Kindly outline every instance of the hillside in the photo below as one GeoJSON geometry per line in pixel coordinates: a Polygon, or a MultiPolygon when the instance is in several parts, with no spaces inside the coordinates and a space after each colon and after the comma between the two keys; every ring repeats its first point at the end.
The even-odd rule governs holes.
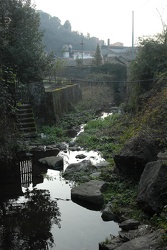
{"type": "Polygon", "coordinates": [[[67,19],[64,24],[61,24],[61,20],[57,17],[53,17],[49,14],[46,13],[42,11],[38,11],[40,16],[40,28],[43,32],[44,30],[43,45],[44,45],[47,52],[55,51],[54,52],[56,56],[62,56],[62,49],[64,44],[71,44],[73,48],[73,50],[81,50],[81,43],[83,38],[83,49],[89,51],[95,51],[97,44],[98,41],[99,43],[99,39],[95,37],[90,37],[88,36],[86,37],[76,31],[72,31],[72,28],[70,23],[67,19]]]}

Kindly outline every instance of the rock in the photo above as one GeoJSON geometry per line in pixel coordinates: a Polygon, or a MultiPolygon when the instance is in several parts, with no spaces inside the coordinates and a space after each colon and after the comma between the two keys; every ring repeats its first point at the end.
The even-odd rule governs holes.
{"type": "Polygon", "coordinates": [[[34,154],[33,155],[33,157],[35,160],[39,160],[41,158],[53,156],[57,156],[57,155],[60,151],[59,149],[55,147],[53,148],[54,147],[50,148],[46,147],[46,148],[43,146],[39,146],[41,147],[38,147],[30,151],[30,153],[34,154]]]}
{"type": "Polygon", "coordinates": [[[167,173],[167,162],[162,160],[158,160],[158,161],[148,163],[145,168],[140,180],[139,185],[137,198],[137,202],[140,208],[146,212],[152,214],[156,213],[160,213],[162,210],[164,205],[166,205],[167,199],[167,177],[166,179],[167,173]]]}
{"type": "Polygon", "coordinates": [[[149,249],[156,250],[164,250],[167,248],[163,248],[162,243],[162,235],[160,230],[155,231],[153,232],[149,232],[144,230],[143,233],[145,234],[141,236],[141,234],[136,234],[135,238],[128,240],[128,236],[125,236],[125,238],[122,238],[122,236],[114,237],[109,244],[101,243],[99,245],[99,250],[114,250],[112,249],[119,250],[128,250],[126,249],[133,250],[151,250],[149,249]],[[124,242],[125,239],[128,242],[124,242]]]}
{"type": "Polygon", "coordinates": [[[101,161],[101,162],[96,164],[96,168],[101,168],[106,167],[110,165],[110,163],[106,161],[101,161]]]}
{"type": "Polygon", "coordinates": [[[74,147],[76,143],[76,141],[70,141],[69,143],[69,147],[74,147]]]}
{"type": "Polygon", "coordinates": [[[55,144],[51,145],[47,145],[46,147],[46,150],[51,150],[57,148],[57,145],[55,144]]]}
{"type": "Polygon", "coordinates": [[[102,212],[101,218],[102,216],[103,221],[117,221],[118,219],[116,215],[112,212],[112,203],[110,202],[109,201],[105,208],[102,212]]]}
{"type": "Polygon", "coordinates": [[[66,130],[66,135],[69,137],[73,138],[77,135],[78,131],[77,129],[70,129],[66,130]]]}
{"type": "Polygon", "coordinates": [[[37,146],[35,145],[29,145],[28,147],[29,151],[33,151],[37,149],[37,146]]]}
{"type": "Polygon", "coordinates": [[[67,143],[65,142],[63,142],[57,145],[57,147],[62,151],[67,150],[67,143]]]}
{"type": "Polygon", "coordinates": [[[89,176],[81,176],[80,179],[81,182],[86,182],[90,181],[90,180],[89,176]]]}
{"type": "Polygon", "coordinates": [[[39,159],[39,162],[46,166],[55,170],[62,170],[63,168],[63,158],[59,156],[49,156],[51,157],[47,157],[39,159]]]}
{"type": "Polygon", "coordinates": [[[154,142],[152,138],[147,136],[148,135],[138,135],[138,136],[131,138],[128,142],[123,148],[119,154],[114,156],[114,160],[116,164],[116,166],[122,174],[123,174],[134,179],[140,179],[142,173],[145,167],[145,166],[148,162],[156,160],[157,158],[156,156],[158,152],[156,147],[154,146],[154,142]]]}
{"type": "Polygon", "coordinates": [[[162,250],[161,246],[162,242],[161,235],[160,231],[155,231],[155,232],[141,236],[129,241],[124,243],[120,246],[114,249],[119,250],[125,250],[129,249],[136,250],[148,250],[153,249],[151,250],[160,249],[162,250]]]}
{"type": "Polygon", "coordinates": [[[119,227],[123,230],[127,231],[137,229],[140,224],[141,223],[133,219],[129,219],[125,221],[123,221],[123,222],[119,224],[119,227]]]}
{"type": "Polygon", "coordinates": [[[90,160],[83,160],[83,161],[76,163],[69,164],[64,173],[64,175],[68,175],[69,174],[78,172],[83,171],[81,172],[86,172],[90,171],[93,166],[90,160]]]}
{"type": "Polygon", "coordinates": [[[98,211],[101,208],[104,203],[104,198],[101,192],[105,190],[107,186],[107,184],[103,181],[92,180],[88,182],[87,182],[76,187],[72,188],[71,193],[71,199],[76,202],[83,202],[83,206],[85,202],[85,206],[89,205],[93,205],[98,211]]]}
{"type": "Polygon", "coordinates": [[[69,147],[69,150],[74,151],[80,151],[82,149],[78,146],[72,146],[74,147],[69,147]]]}
{"type": "Polygon", "coordinates": [[[114,114],[119,113],[117,114],[121,114],[121,109],[119,107],[115,106],[114,108],[114,106],[110,108],[110,112],[114,114]]]}
{"type": "Polygon", "coordinates": [[[83,154],[79,154],[75,156],[77,157],[75,158],[82,159],[83,159],[87,157],[83,154]]]}
{"type": "Polygon", "coordinates": [[[114,250],[115,249],[122,244],[122,242],[121,238],[117,237],[115,237],[111,240],[113,241],[109,244],[106,244],[102,242],[103,243],[99,243],[99,250],[114,250]]]}
{"type": "Polygon", "coordinates": [[[34,155],[30,153],[25,153],[25,156],[28,157],[32,157],[34,155]]]}
{"type": "Polygon", "coordinates": [[[120,231],[119,233],[119,237],[120,237],[122,241],[126,242],[138,237],[145,235],[152,232],[152,230],[150,226],[146,225],[140,225],[138,228],[138,229],[126,231],[120,231]]]}
{"type": "Polygon", "coordinates": [[[167,160],[167,151],[163,152],[159,152],[157,156],[159,158],[157,159],[163,160],[167,160]]]}
{"type": "Polygon", "coordinates": [[[98,178],[101,174],[101,172],[95,172],[89,175],[91,176],[89,177],[94,178],[98,178]]]}
{"type": "MultiPolygon", "coordinates": [[[[33,159],[34,163],[36,161],[37,163],[40,158],[42,158],[52,156],[57,156],[60,151],[56,146],[57,145],[51,145],[47,146],[43,145],[37,145],[39,146],[35,145],[36,146],[32,145],[28,145],[27,148],[28,146],[28,152],[29,156],[31,155],[33,159]]],[[[27,155],[27,151],[26,149],[22,149],[22,150],[17,152],[18,159],[19,158],[21,158],[26,156],[27,155]]]]}

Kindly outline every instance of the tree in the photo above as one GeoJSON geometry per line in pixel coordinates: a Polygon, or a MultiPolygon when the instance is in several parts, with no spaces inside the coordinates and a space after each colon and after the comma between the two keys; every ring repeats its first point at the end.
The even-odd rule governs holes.
{"type": "Polygon", "coordinates": [[[64,71],[64,64],[65,62],[63,60],[57,59],[51,64],[51,66],[49,71],[50,75],[49,73],[49,78],[52,78],[53,77],[56,83],[56,81],[58,76],[62,76],[62,74],[64,71]]]}
{"type": "Polygon", "coordinates": [[[75,59],[77,66],[78,67],[84,66],[83,65],[83,60],[80,58],[76,58],[76,61],[75,59]]]}
{"type": "MultiPolygon", "coordinates": [[[[7,14],[6,14],[10,21],[8,28],[5,35],[7,42],[3,47],[2,54],[3,63],[8,67],[13,68],[14,71],[19,79],[24,82],[28,82],[35,79],[40,79],[43,71],[44,71],[46,64],[46,60],[47,58],[44,52],[42,42],[42,38],[43,34],[39,29],[40,22],[39,15],[35,10],[31,4],[31,0],[19,0],[21,1],[13,0],[8,0],[4,6],[5,10],[7,14]]],[[[3,3],[7,0],[2,0],[3,3]]]]}
{"type": "Polygon", "coordinates": [[[69,20],[66,20],[63,26],[64,28],[70,31],[71,31],[72,27],[71,28],[71,24],[69,20]]]}
{"type": "Polygon", "coordinates": [[[51,58],[45,55],[42,44],[42,34],[39,30],[39,17],[32,5],[30,0],[1,0],[0,3],[0,138],[1,142],[0,151],[0,160],[8,164],[14,155],[15,151],[17,134],[16,121],[16,111],[15,107],[16,103],[15,96],[15,85],[16,79],[20,79],[23,83],[42,78],[46,72],[46,68],[51,58]]]}
{"type": "Polygon", "coordinates": [[[164,33],[162,39],[162,35],[157,36],[153,38],[143,39],[140,40],[138,52],[136,59],[132,62],[131,67],[131,79],[134,81],[140,82],[141,92],[141,93],[146,91],[150,89],[152,86],[153,79],[158,78],[159,74],[165,72],[167,68],[167,60],[166,62],[167,54],[167,49],[166,38],[165,40],[166,35],[164,33]]]}
{"type": "Polygon", "coordinates": [[[4,53],[3,53],[5,49],[8,44],[8,31],[11,20],[8,15],[9,4],[8,0],[4,1],[0,1],[0,139],[1,143],[0,150],[0,160],[2,164],[2,161],[4,165],[8,164],[14,155],[14,152],[10,149],[14,148],[16,140],[16,128],[14,120],[15,120],[14,97],[14,90],[15,74],[13,73],[13,69],[5,64],[4,59],[4,53]]]}
{"type": "MultiPolygon", "coordinates": [[[[41,11],[38,11],[38,12],[40,16],[40,28],[43,32],[44,30],[43,44],[45,47],[45,51],[49,52],[54,51],[55,56],[62,56],[62,48],[63,44],[71,44],[74,50],[80,50],[81,48],[80,44],[82,39],[82,35],[77,31],[71,31],[71,25],[69,20],[65,21],[65,22],[62,26],[59,18],[54,16],[53,17],[48,14],[41,11]]],[[[90,51],[95,51],[97,43],[99,42],[99,39],[95,37],[90,37],[88,34],[88,38],[86,35],[84,38],[84,49],[90,51]]]]}
{"type": "Polygon", "coordinates": [[[139,102],[141,105],[142,95],[154,88],[157,81],[154,81],[161,76],[161,74],[165,73],[167,68],[167,47],[166,40],[167,34],[163,29],[163,34],[159,34],[152,38],[145,38],[139,39],[139,44],[137,56],[130,66],[130,81],[127,88],[129,92],[128,97],[127,109],[132,111],[136,111],[139,107],[140,109],[139,102]]]}
{"type": "Polygon", "coordinates": [[[97,44],[97,45],[94,58],[93,64],[94,66],[98,66],[102,65],[103,61],[103,58],[101,53],[101,49],[99,44],[97,44]]]}
{"type": "Polygon", "coordinates": [[[113,80],[116,81],[126,81],[127,77],[127,69],[126,65],[119,63],[103,63],[105,64],[101,65],[100,70],[101,73],[111,75],[113,76],[113,80]]]}

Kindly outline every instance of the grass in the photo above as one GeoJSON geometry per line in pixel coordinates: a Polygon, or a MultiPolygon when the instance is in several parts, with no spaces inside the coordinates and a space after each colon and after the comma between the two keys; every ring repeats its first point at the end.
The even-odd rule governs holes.
{"type": "MultiPolygon", "coordinates": [[[[118,180],[113,180],[109,182],[109,186],[106,192],[103,193],[105,200],[106,203],[110,201],[111,201],[112,205],[112,212],[116,215],[121,218],[123,214],[123,216],[129,218],[133,218],[139,220],[143,219],[144,217],[144,213],[138,208],[136,203],[137,191],[137,184],[129,180],[120,180],[116,179],[118,180]]],[[[105,180],[106,179],[103,175],[103,179],[105,180]]]]}
{"type": "Polygon", "coordinates": [[[92,119],[96,117],[95,116],[94,110],[82,111],[77,110],[79,109],[75,109],[74,111],[64,115],[59,123],[51,126],[42,126],[37,129],[39,135],[43,134],[43,137],[38,137],[37,139],[33,140],[38,143],[47,144],[45,145],[50,144],[56,142],[60,142],[64,141],[69,142],[71,138],[69,136],[68,138],[67,132],[70,128],[71,129],[77,130],[81,124],[85,124],[87,121],[92,119]]]}
{"type": "Polygon", "coordinates": [[[40,141],[45,144],[49,144],[53,142],[58,142],[67,141],[69,140],[66,135],[65,131],[62,127],[52,126],[43,126],[38,130],[39,134],[43,134],[43,139],[41,136],[40,141]]]}
{"type": "Polygon", "coordinates": [[[82,146],[88,149],[89,150],[96,150],[101,151],[104,157],[105,158],[109,159],[120,150],[124,142],[128,137],[130,133],[128,131],[125,137],[124,134],[127,129],[125,122],[127,120],[124,118],[123,120],[123,116],[119,114],[114,114],[102,119],[96,119],[89,121],[85,127],[84,133],[80,135],[77,139],[77,143],[82,146]]]}

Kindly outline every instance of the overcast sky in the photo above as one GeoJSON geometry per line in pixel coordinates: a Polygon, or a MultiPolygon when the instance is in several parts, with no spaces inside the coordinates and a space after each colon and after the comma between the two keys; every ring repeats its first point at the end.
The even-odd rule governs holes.
{"type": "Polygon", "coordinates": [[[94,36],[105,41],[107,44],[107,39],[110,39],[110,43],[121,42],[126,46],[131,46],[132,42],[132,11],[134,11],[134,40],[136,44],[138,38],[147,35],[149,36],[161,33],[163,28],[161,18],[167,25],[167,0],[103,0],[101,1],[93,0],[34,0],[33,1],[36,5],[36,9],[41,10],[48,13],[52,16],[56,16],[60,19],[62,25],[67,20],[69,20],[71,24],[73,31],[77,31],[81,32],[85,35],[90,32],[90,36],[94,36]]]}

